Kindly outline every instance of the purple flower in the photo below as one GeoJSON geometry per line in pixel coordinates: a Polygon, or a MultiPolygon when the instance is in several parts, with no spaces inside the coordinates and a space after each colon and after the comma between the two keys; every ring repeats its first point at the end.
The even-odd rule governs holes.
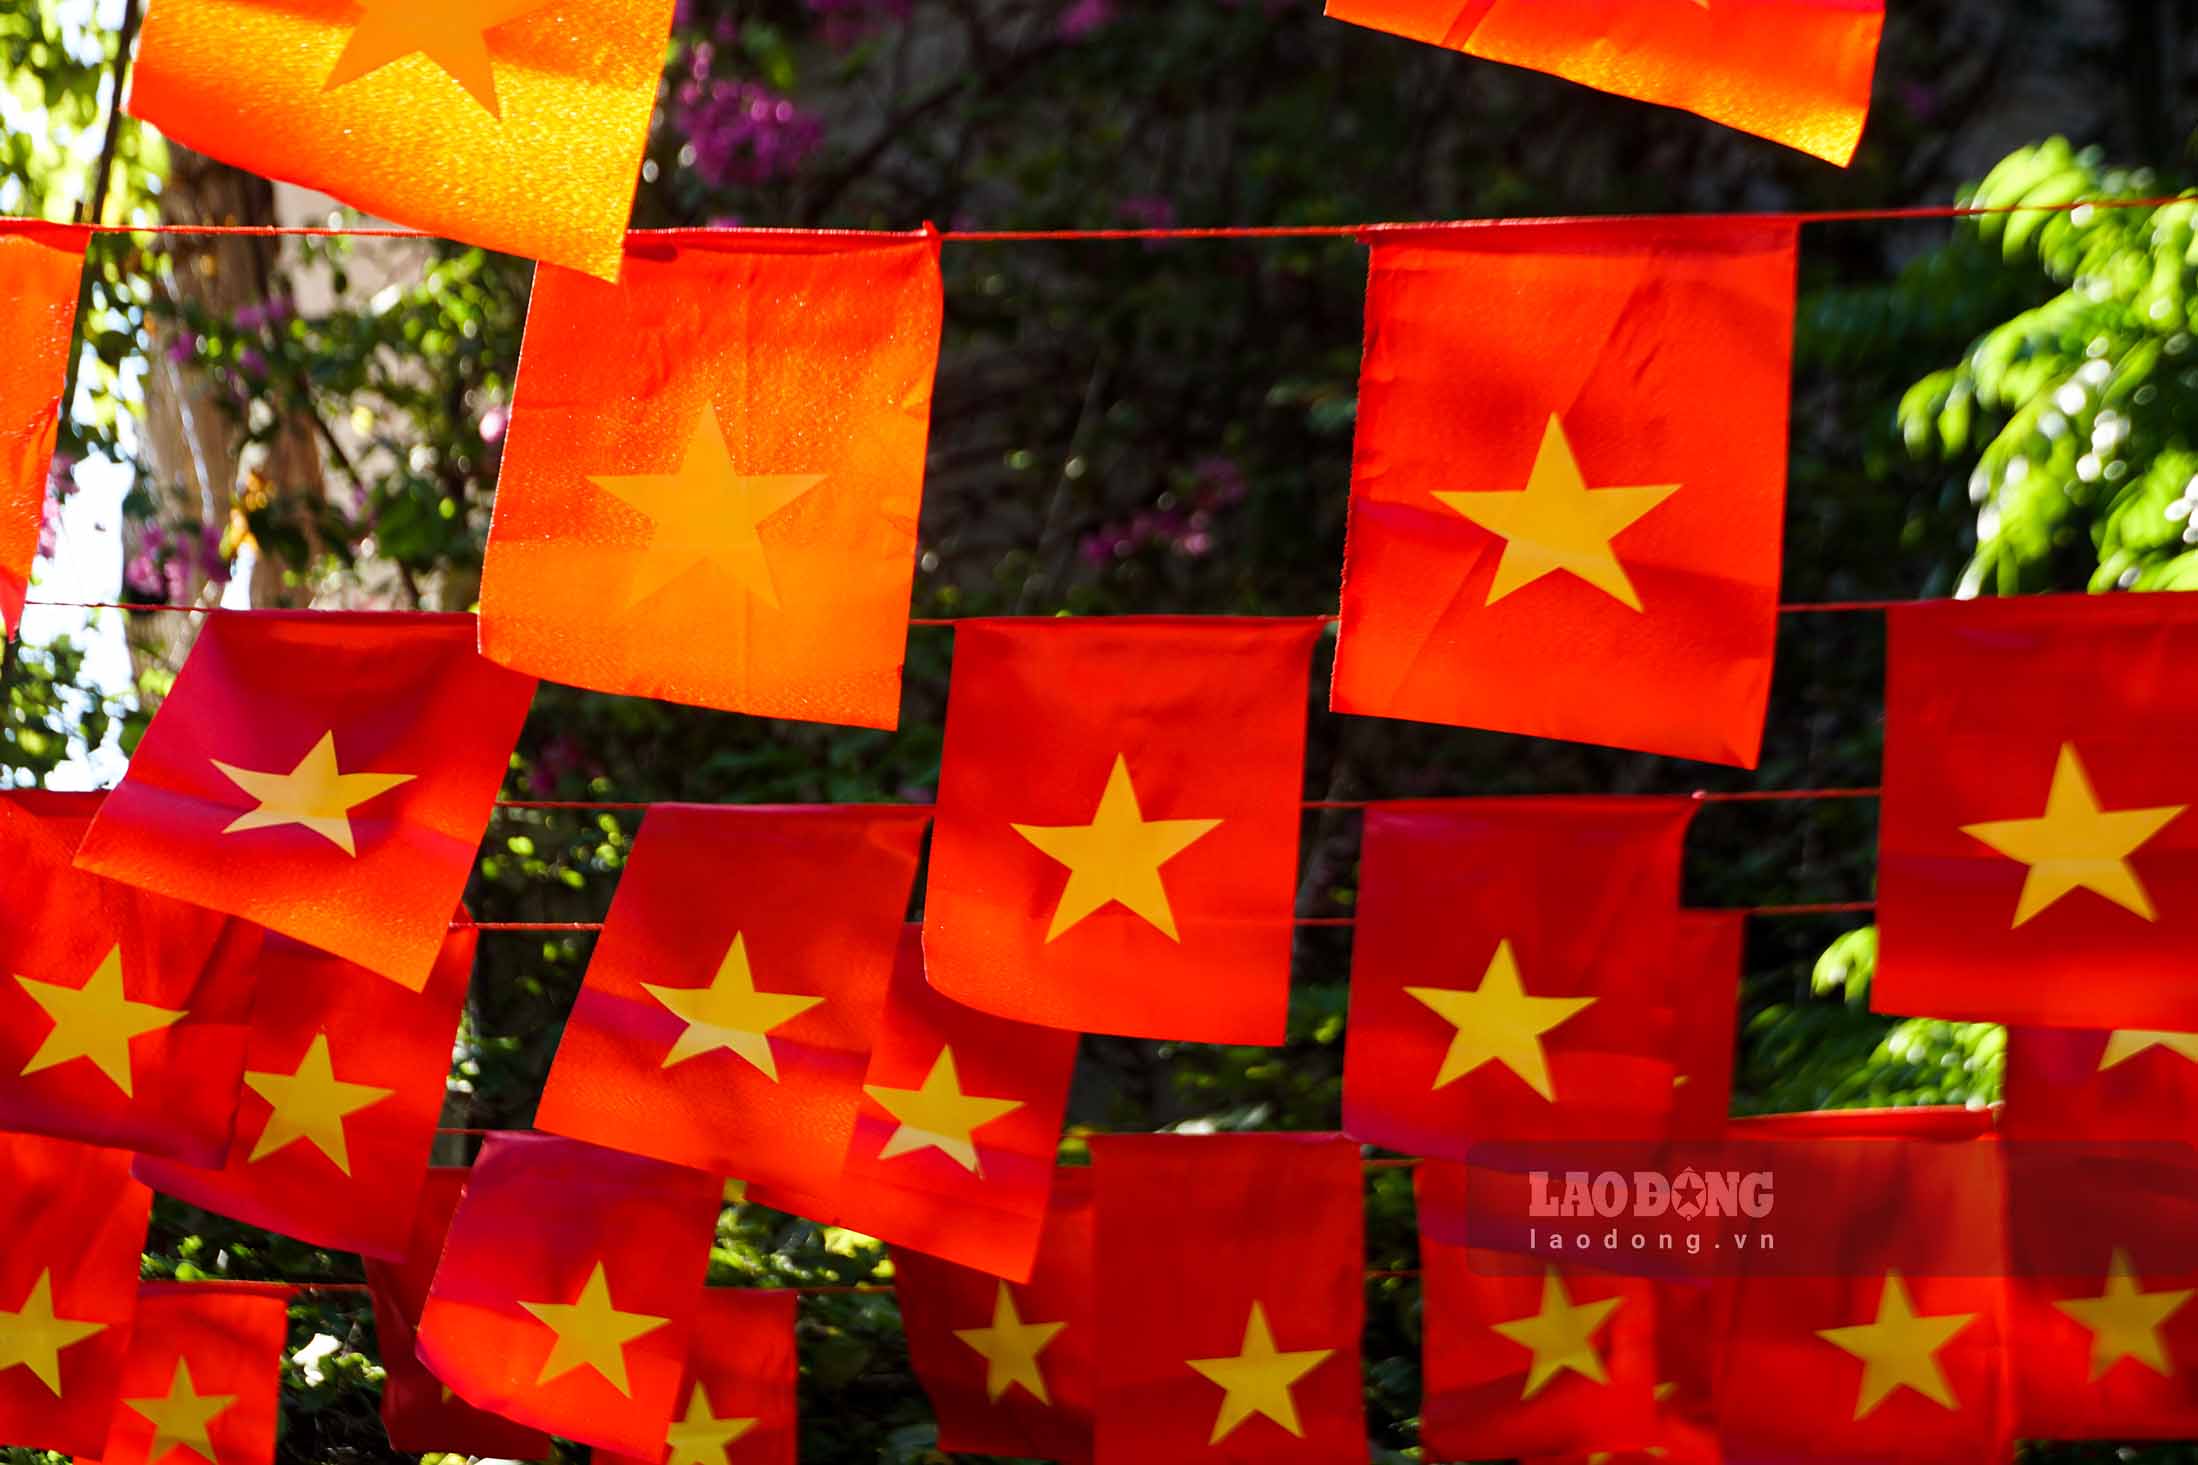
{"type": "Polygon", "coordinates": [[[1119,215],[1135,227],[1153,229],[1165,229],[1173,226],[1176,220],[1176,211],[1173,202],[1165,197],[1153,196],[1130,196],[1119,200],[1116,207],[1119,215]]]}
{"type": "Polygon", "coordinates": [[[826,43],[840,49],[850,47],[884,25],[904,21],[910,13],[911,0],[806,0],[809,9],[823,19],[823,31],[826,43]]]}
{"type": "Polygon", "coordinates": [[[229,564],[222,550],[223,534],[219,525],[210,522],[201,526],[197,546],[197,569],[209,583],[219,586],[226,586],[231,579],[229,564]]]}
{"type": "Polygon", "coordinates": [[[188,330],[181,330],[170,342],[166,348],[166,354],[171,361],[178,363],[186,363],[196,358],[200,348],[200,338],[195,332],[188,330]]]}
{"type": "Polygon", "coordinates": [[[493,444],[499,442],[505,433],[508,423],[506,414],[502,408],[491,408],[481,415],[478,430],[481,440],[485,443],[493,444]]]}
{"type": "Polygon", "coordinates": [[[269,365],[267,357],[256,348],[247,347],[240,353],[239,364],[242,370],[249,375],[256,377],[265,377],[269,365]]]}
{"type": "Polygon", "coordinates": [[[715,187],[755,187],[797,171],[822,142],[822,126],[786,98],[754,82],[713,78],[709,74],[709,46],[696,45],[687,77],[676,90],[677,125],[688,135],[692,168],[707,183],[715,187]]]}
{"type": "Polygon", "coordinates": [[[1058,21],[1057,32],[1062,39],[1072,41],[1084,39],[1111,22],[1114,16],[1112,0],[1074,0],[1058,21]]]}

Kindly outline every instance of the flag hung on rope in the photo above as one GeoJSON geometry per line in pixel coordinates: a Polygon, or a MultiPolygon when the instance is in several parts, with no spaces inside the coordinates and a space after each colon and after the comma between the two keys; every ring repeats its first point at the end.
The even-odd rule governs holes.
{"type": "Polygon", "coordinates": [[[485,1140],[452,1221],[417,1329],[415,1347],[419,1360],[465,1402],[523,1424],[620,1454],[653,1457],[662,1445],[684,1371],[690,1334],[701,1298],[722,1190],[718,1177],[545,1134],[496,1134],[485,1140]]]}
{"type": "Polygon", "coordinates": [[[1655,1339],[1654,1415],[1649,1429],[1650,1445],[1635,1450],[1595,1451],[1559,1456],[1522,1457],[1521,1465],[1685,1465],[1721,1465],[1725,1457],[1717,1435],[1714,1390],[1719,1329],[1716,1289],[1704,1279],[1688,1285],[1665,1282],[1650,1283],[1655,1339]]]}
{"type": "Polygon", "coordinates": [[[227,1149],[241,1078],[262,933],[255,925],[76,870],[72,855],[104,795],[18,790],[0,794],[0,869],[6,872],[6,896],[0,903],[0,1126],[200,1164],[217,1164],[227,1149]]]}
{"type": "Polygon", "coordinates": [[[2186,1143],[2008,1143],[2006,1147],[2010,1260],[2010,1390],[2019,1437],[2050,1440],[2190,1439],[2198,1435],[2198,1157],[2186,1143]]]}
{"type": "Polygon", "coordinates": [[[939,1449],[950,1452],[1081,1462],[1092,1458],[1096,1307],[1093,1277],[1093,1171],[1083,1167],[1060,1169],[1054,1180],[1037,1253],[1027,1280],[1019,1282],[894,1246],[895,1287],[912,1366],[937,1416],[939,1449]]]}
{"type": "Polygon", "coordinates": [[[2198,596],[2127,592],[1927,602],[1888,613],[1886,729],[1879,849],[1879,948],[1870,1004],[1880,1013],[2101,1029],[2198,1031],[2198,777],[2189,750],[2198,727],[2198,596]]]}
{"type": "Polygon", "coordinates": [[[1384,229],[1369,236],[1373,248],[1332,705],[1333,710],[1566,739],[1750,767],[1757,762],[1771,677],[1782,537],[1796,230],[1792,223],[1727,218],[1571,222],[1384,229]]]}
{"type": "Polygon", "coordinates": [[[905,930],[869,1061],[836,1209],[839,1223],[870,1236],[1020,1282],[1028,1277],[1040,1243],[1079,1040],[1075,1032],[1020,1023],[963,1006],[938,993],[925,980],[920,927],[905,930]]]}
{"type": "MultiPolygon", "coordinates": [[[[1424,1305],[1422,1435],[1431,1459],[1481,1460],[1594,1451],[1644,1450],[1659,1443],[1655,1425],[1656,1335],[1651,1283],[1638,1277],[1621,1277],[1587,1262],[1556,1258],[1527,1265],[1524,1258],[1477,1259],[1468,1248],[1440,1238],[1455,1225],[1423,1221],[1420,1230],[1424,1305]]],[[[1463,1214],[1468,1182],[1466,1166],[1431,1162],[1414,1167],[1415,1194],[1422,1213],[1463,1214]]]]}
{"type": "Polygon", "coordinates": [[[1683,110],[1844,166],[1852,159],[1866,120],[1884,11],[1883,0],[1327,0],[1328,16],[1491,60],[1551,74],[1602,91],[1683,110]]]}
{"type": "Polygon", "coordinates": [[[1673,979],[1669,989],[1679,1041],[1678,1071],[1675,1075],[1671,1131],[1676,1138],[1699,1140],[1721,1136],[1729,1125],[1745,943],[1745,916],[1736,912],[1685,911],[1681,916],[1671,951],[1673,979]]]}
{"type": "Polygon", "coordinates": [[[357,963],[416,991],[426,983],[443,945],[536,684],[479,656],[472,616],[298,611],[210,613],[182,670],[77,851],[80,869],[239,916],[357,963]]]}
{"type": "Polygon", "coordinates": [[[451,931],[427,986],[417,993],[374,978],[354,964],[283,937],[269,937],[263,952],[235,1130],[224,1163],[206,1169],[141,1156],[135,1172],[158,1192],[317,1246],[393,1259],[404,1256],[445,1093],[452,1051],[472,971],[478,933],[463,926],[451,931]]]}
{"type": "Polygon", "coordinates": [[[0,220],[0,341],[7,345],[0,353],[0,641],[14,636],[20,623],[32,565],[38,551],[71,344],[88,230],[25,220],[0,220]]]}
{"type": "Polygon", "coordinates": [[[288,1302],[281,1291],[215,1282],[147,1282],[139,1288],[127,1355],[106,1441],[92,1465],[270,1465],[275,1453],[288,1302]]]}
{"type": "Polygon", "coordinates": [[[430,7],[413,0],[153,0],[145,15],[125,110],[177,142],[254,173],[329,193],[366,213],[461,241],[615,277],[663,65],[673,0],[465,0],[430,7]]]}
{"type": "Polygon", "coordinates": [[[2198,1032],[2018,1027],[2008,1029],[2004,1065],[2004,1100],[1998,1129],[2011,1140],[2149,1140],[2188,1142],[2194,1138],[2193,1115],[2198,1113],[2198,1032]]]}
{"type": "Polygon", "coordinates": [[[1154,1460],[1282,1465],[1360,1457],[1367,1447],[1359,1354],[1364,1308],[1363,1183],[1357,1146],[1335,1134],[1097,1136],[1091,1141],[1096,1191],[1096,1287],[1105,1301],[1099,1316],[1095,1455],[1096,1465],[1133,1465],[1154,1460]]]}
{"type": "Polygon", "coordinates": [[[628,860],[537,1110],[536,1127],[762,1185],[774,1205],[829,1222],[901,936],[928,813],[919,808],[849,805],[804,807],[656,805],[649,810],[628,860]]]}
{"type": "Polygon", "coordinates": [[[1197,1041],[1273,1044],[1284,1040],[1297,866],[1308,662],[1319,621],[1214,617],[1117,617],[1101,619],[979,619],[958,623],[925,911],[924,946],[930,982],[953,999],[1006,1018],[1090,1032],[1197,1041]]]}
{"type": "Polygon", "coordinates": [[[131,1178],[129,1153],[30,1135],[0,1133],[0,1294],[0,1439],[14,1445],[91,1457],[102,1449],[120,1388],[137,1297],[139,1258],[146,1239],[152,1192],[131,1178]]]}
{"type": "Polygon", "coordinates": [[[550,1459],[550,1436],[466,1404],[419,1361],[414,1350],[418,1324],[454,1213],[471,1172],[459,1166],[430,1169],[419,1195],[405,1252],[399,1261],[365,1257],[364,1268],[372,1302],[383,1370],[382,1419],[392,1449],[406,1453],[442,1453],[503,1460],[530,1461],[550,1459]]]}
{"type": "Polygon", "coordinates": [[[1730,1031],[1704,1015],[1723,1012],[1729,975],[1697,965],[1674,971],[1691,919],[1678,906],[1681,847],[1697,804],[1688,798],[1586,797],[1421,801],[1374,805],[1365,815],[1344,1076],[1345,1130],[1357,1139],[1414,1154],[1463,1159],[1469,1143],[1536,1138],[1651,1138],[1668,1134],[1674,1123],[1684,1069],[1702,1065],[1707,1035],[1730,1031]],[[1720,1002],[1706,1005],[1700,993],[1714,985],[1720,1002]]]}
{"type": "Polygon", "coordinates": [[[788,236],[751,232],[674,242],[635,236],[616,285],[557,268],[541,271],[532,299],[482,580],[482,651],[494,660],[561,683],[773,717],[887,728],[896,726],[942,299],[936,235],[788,236]]]}
{"type": "Polygon", "coordinates": [[[1977,1465],[2008,1460],[2012,1446],[2005,1380],[2007,1265],[2000,1144],[1989,1137],[1990,1115],[1918,1109],[1851,1116],[1778,1116],[1782,1122],[1734,1124],[1735,1162],[1775,1176],[1775,1207],[1747,1233],[1775,1237],[1775,1246],[1743,1247],[1720,1264],[1728,1333],[1720,1367],[1720,1424],[1728,1459],[1835,1458],[1847,1461],[1977,1465]]]}
{"type": "Polygon", "coordinates": [[[686,1368],[663,1449],[630,1456],[605,1455],[614,1465],[796,1465],[797,1445],[795,1332],[798,1296],[789,1289],[712,1287],[705,1290],[697,1313],[686,1368]]]}

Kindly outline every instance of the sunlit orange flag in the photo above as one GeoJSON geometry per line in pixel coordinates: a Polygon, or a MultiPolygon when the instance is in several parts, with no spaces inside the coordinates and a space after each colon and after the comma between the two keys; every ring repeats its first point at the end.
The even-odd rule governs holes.
{"type": "Polygon", "coordinates": [[[36,553],[74,322],[87,230],[25,221],[0,221],[0,394],[0,638],[14,635],[22,612],[31,565],[36,553]]]}
{"type": "Polygon", "coordinates": [[[1496,61],[1542,71],[1603,91],[1686,110],[1718,123],[1774,140],[1841,166],[1851,160],[1867,117],[1884,0],[1328,0],[1328,16],[1496,61]]]}
{"type": "Polygon", "coordinates": [[[471,243],[614,277],[663,64],[674,0],[153,0],[146,14],[126,110],[179,142],[251,172],[325,191],[371,214],[471,243]]]}
{"type": "Polygon", "coordinates": [[[775,717],[886,728],[896,726],[942,300],[936,235],[799,236],[752,232],[672,241],[634,235],[617,285],[554,268],[541,271],[532,301],[482,578],[482,649],[513,668],[572,685],[775,717]]]}

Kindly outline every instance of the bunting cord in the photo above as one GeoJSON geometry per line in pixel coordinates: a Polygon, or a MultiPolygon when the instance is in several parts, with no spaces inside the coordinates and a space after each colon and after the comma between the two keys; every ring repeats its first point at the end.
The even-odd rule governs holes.
{"type": "MultiPolygon", "coordinates": [[[[1564,223],[1631,223],[1725,221],[1754,224],[1816,224],[1938,221],[2027,212],[2067,213],[2091,209],[2149,209],[2190,201],[2186,194],[2138,198],[2086,199],[2047,203],[1925,205],[1863,209],[1709,214],[1577,216],[1419,221],[1384,221],[1347,224],[1134,228],[1079,228],[1027,230],[904,230],[959,244],[1058,242],[1148,242],[1323,239],[1418,235],[1564,223]]],[[[95,223],[78,226],[94,233],[126,235],[309,238],[375,238],[435,241],[443,236],[406,228],[384,226],[95,223]]],[[[774,238],[875,239],[884,231],[808,229],[686,228],[628,231],[644,239],[707,241],[753,234],[774,238]]],[[[47,223],[43,219],[0,219],[0,226],[47,223]]]]}

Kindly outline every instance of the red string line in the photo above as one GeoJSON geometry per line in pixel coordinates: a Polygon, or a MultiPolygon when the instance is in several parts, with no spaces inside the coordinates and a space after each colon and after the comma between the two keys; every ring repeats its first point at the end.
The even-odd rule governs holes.
{"type": "MultiPolygon", "coordinates": [[[[1726,791],[1695,790],[1683,795],[1647,795],[1643,797],[1686,797],[1701,803],[1731,803],[1862,799],[1880,797],[1878,787],[1848,787],[1726,791]]],[[[495,808],[541,811],[646,811],[663,804],[683,801],[497,800],[495,808]]],[[[1364,800],[1308,800],[1301,803],[1302,809],[1361,811],[1411,799],[1372,799],[1364,800]]],[[[895,808],[933,809],[931,804],[896,804],[895,808]]],[[[1571,797],[1567,795],[1529,795],[1512,797],[1571,797]]],[[[742,807],[736,803],[717,807],[742,807]]]]}
{"type": "MultiPolygon", "coordinates": [[[[1867,912],[1875,910],[1874,901],[1844,901],[1726,907],[1682,907],[1686,913],[1764,917],[1768,918],[1867,912]]],[[[448,929],[495,933],[590,933],[604,931],[605,923],[597,921],[496,921],[466,922],[452,921],[448,929]]],[[[1297,928],[1352,928],[1358,923],[1355,916],[1318,917],[1293,916],[1290,923],[1297,928]]]]}
{"type": "MultiPolygon", "coordinates": [[[[2018,203],[1999,205],[1928,205],[1864,209],[1683,215],[1621,215],[1548,218],[1489,218],[1416,222],[1394,221],[1325,225],[926,231],[942,241],[971,244],[1015,242],[1249,240],[1341,238],[1373,235],[1508,229],[1555,223],[1650,223],[1674,219],[1799,224],[1944,220],[2021,212],[2072,212],[2079,209],[2154,209],[2187,200],[2180,195],[2130,199],[2082,199],[2058,203],[2018,203]]],[[[438,239],[436,235],[412,229],[377,226],[95,223],[81,226],[94,233],[170,236],[438,239]]],[[[885,231],[803,229],[685,228],[628,231],[632,237],[670,240],[734,238],[747,234],[769,237],[866,238],[885,231]]],[[[9,224],[46,222],[11,218],[9,224]]]]}
{"type": "MultiPolygon", "coordinates": [[[[220,606],[151,603],[95,602],[38,599],[25,601],[25,608],[116,610],[135,613],[210,614],[214,613],[251,614],[251,610],[233,610],[220,606]]],[[[1780,603],[1775,610],[1782,615],[1825,613],[1880,612],[1926,602],[1912,599],[1886,599],[1821,602],[1780,603]]],[[[951,628],[964,618],[932,618],[909,618],[908,625],[921,628],[951,628]]],[[[1340,617],[1332,613],[1297,617],[1270,617],[1262,619],[1336,622],[1340,617]]],[[[351,613],[345,608],[303,608],[309,613],[351,613]]],[[[297,614],[300,608],[280,607],[282,613],[297,614]]]]}

